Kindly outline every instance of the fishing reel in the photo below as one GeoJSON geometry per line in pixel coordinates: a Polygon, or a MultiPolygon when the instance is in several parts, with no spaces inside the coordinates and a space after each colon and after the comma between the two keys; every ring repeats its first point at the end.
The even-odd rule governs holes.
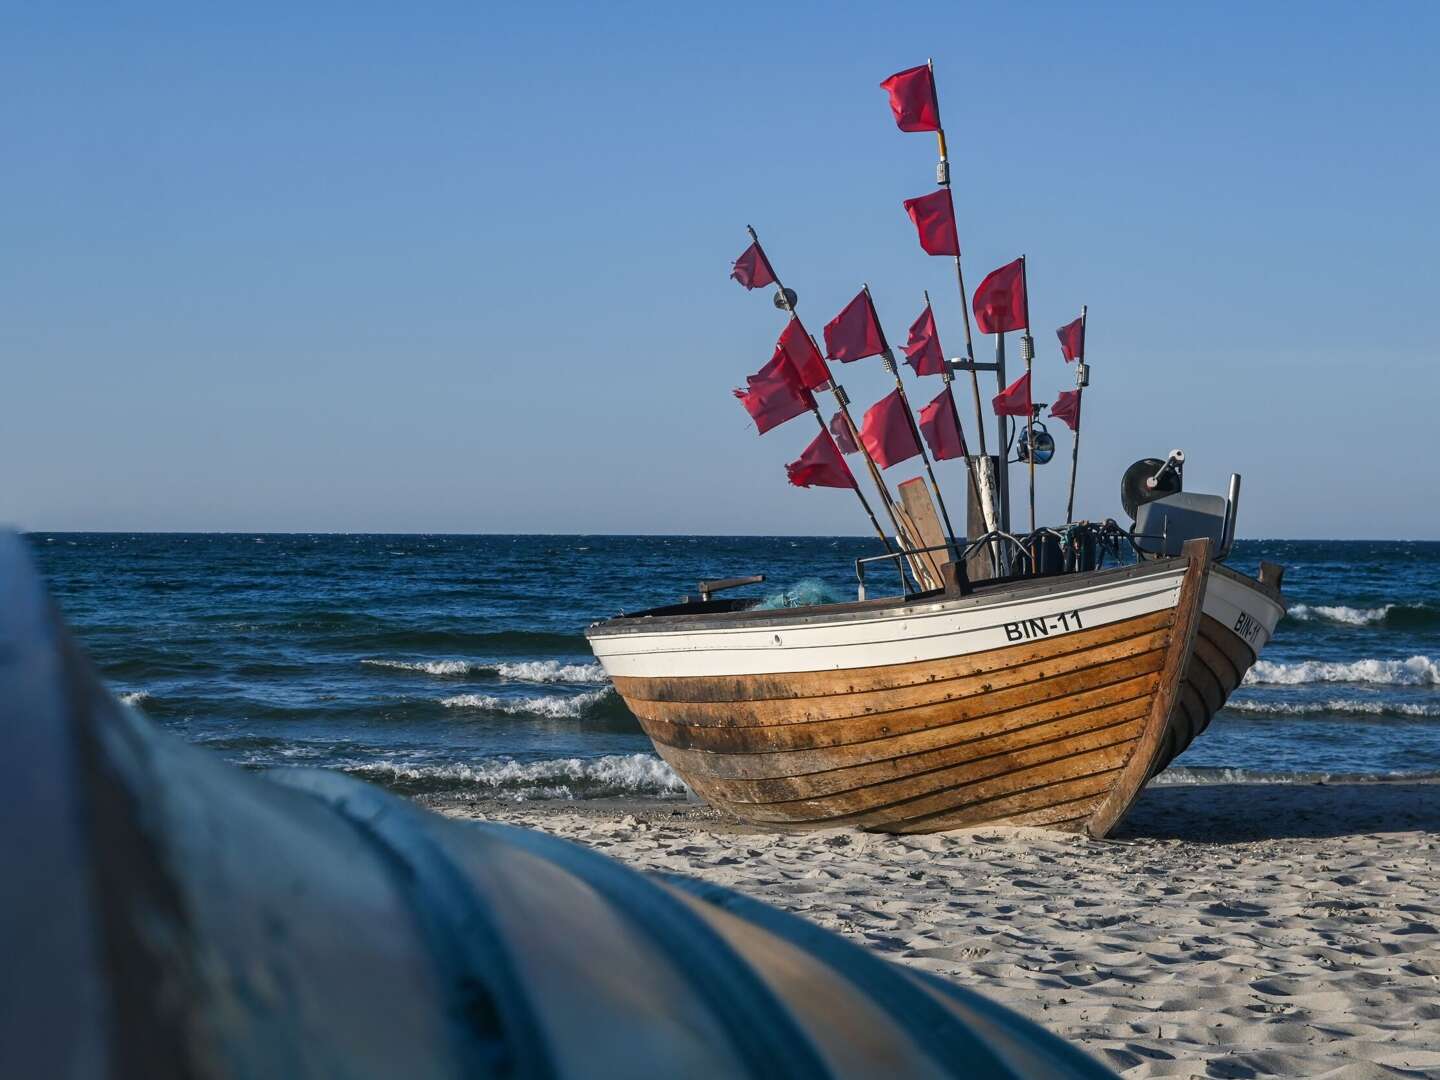
{"type": "Polygon", "coordinates": [[[1183,488],[1183,469],[1185,458],[1184,450],[1174,449],[1165,459],[1147,458],[1133,463],[1123,474],[1121,484],[1121,499],[1125,512],[1132,520],[1136,518],[1138,509],[1142,505],[1163,497],[1181,492],[1183,488]]]}
{"type": "Polygon", "coordinates": [[[1032,420],[1027,428],[1021,428],[1016,421],[1012,420],[1015,431],[1015,461],[1028,464],[1032,459],[1036,465],[1046,464],[1053,458],[1056,448],[1055,441],[1039,418],[1043,409],[1047,407],[1047,403],[1032,403],[1032,420]]]}

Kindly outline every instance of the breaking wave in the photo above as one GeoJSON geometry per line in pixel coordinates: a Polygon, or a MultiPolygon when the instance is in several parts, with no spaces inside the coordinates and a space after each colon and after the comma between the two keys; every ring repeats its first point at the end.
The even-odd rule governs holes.
{"type": "Polygon", "coordinates": [[[1401,702],[1374,700],[1340,699],[1304,702],[1271,702],[1244,699],[1227,702],[1226,710],[1252,714],[1286,716],[1335,715],[1358,716],[1389,716],[1411,718],[1440,718],[1440,703],[1401,702]]]}
{"type": "Polygon", "coordinates": [[[455,790],[508,800],[601,798],[634,795],[677,797],[684,794],[684,784],[665,762],[652,755],[639,753],[590,759],[570,758],[523,763],[510,758],[473,764],[453,763],[432,765],[386,761],[347,766],[346,772],[408,794],[455,790]]]}
{"type": "Polygon", "coordinates": [[[1357,626],[1373,625],[1383,623],[1395,605],[1387,605],[1371,608],[1357,608],[1340,605],[1333,606],[1296,604],[1288,610],[1287,616],[1302,621],[1327,621],[1341,624],[1357,626]]]}
{"type": "Polygon", "coordinates": [[[129,706],[140,706],[152,696],[148,691],[141,690],[136,691],[121,693],[117,697],[122,704],[129,706]]]}
{"type": "Polygon", "coordinates": [[[1302,622],[1317,622],[1356,627],[1371,626],[1383,626],[1390,629],[1416,630],[1440,626],[1440,609],[1427,605],[1408,605],[1391,603],[1373,607],[1355,607],[1344,605],[1317,605],[1295,604],[1287,612],[1287,618],[1302,622]]]}
{"type": "Polygon", "coordinates": [[[568,664],[553,660],[513,662],[482,662],[457,659],[414,661],[379,659],[365,659],[362,664],[386,669],[421,673],[442,677],[486,677],[545,683],[603,684],[607,680],[604,671],[599,663],[581,664],[568,664]]]}
{"type": "Polygon", "coordinates": [[[1362,683],[1404,686],[1427,686],[1440,685],[1440,664],[1433,658],[1417,655],[1405,660],[1388,660],[1366,659],[1350,662],[1308,661],[1292,664],[1259,660],[1244,678],[1245,685],[1264,684],[1294,685],[1318,683],[1362,683]]]}
{"type": "Polygon", "coordinates": [[[440,699],[440,704],[448,708],[470,710],[510,716],[550,719],[605,719],[617,715],[630,716],[619,696],[610,687],[599,690],[571,695],[547,695],[525,698],[473,693],[460,694],[440,699]]]}

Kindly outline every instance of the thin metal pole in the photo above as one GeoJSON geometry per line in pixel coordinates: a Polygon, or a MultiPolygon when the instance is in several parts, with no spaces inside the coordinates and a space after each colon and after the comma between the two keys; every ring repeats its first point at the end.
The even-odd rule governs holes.
{"type": "Polygon", "coordinates": [[[1085,354],[1085,335],[1088,310],[1088,305],[1084,305],[1081,314],[1081,352],[1077,360],[1082,367],[1077,370],[1076,409],[1072,446],[1072,466],[1069,481],[1067,504],[1067,524],[1073,523],[1073,509],[1078,463],[1078,454],[1084,387],[1080,377],[1086,363],[1085,354]]]}
{"type": "MultiPolygon", "coordinates": [[[[959,247],[957,225],[956,250],[954,262],[961,307],[967,360],[971,377],[981,456],[988,456],[984,426],[984,417],[977,373],[974,367],[975,360],[969,308],[969,299],[965,284],[959,247]]],[[[927,58],[937,113],[937,138],[939,161],[937,167],[937,181],[940,187],[951,189],[947,142],[942,125],[939,121],[938,89],[935,89],[933,59],[927,58]]],[[[952,189],[951,202],[953,212],[954,198],[952,189]]]]}
{"type": "MultiPolygon", "coordinates": [[[[853,486],[857,496],[867,516],[882,542],[888,555],[893,553],[893,548],[888,538],[870,506],[868,501],[857,483],[853,486]]],[[[831,434],[818,406],[813,405],[813,395],[811,410],[819,425],[827,434],[831,434]]]]}
{"type": "MultiPolygon", "coordinates": [[[[878,469],[863,442],[848,409],[848,397],[834,379],[824,355],[820,353],[821,361],[830,377],[829,388],[834,396],[854,441],[864,456],[872,479],[875,483],[880,494],[882,503],[895,528],[903,550],[908,534],[899,521],[893,500],[878,469]]],[[[769,258],[765,255],[765,261],[770,270],[782,308],[799,323],[801,332],[809,336],[769,258]]],[[[760,244],[756,231],[747,224],[747,230],[756,246],[760,244]]],[[[888,552],[892,551],[888,539],[876,524],[888,552]]],[[[857,485],[855,489],[863,504],[864,498],[857,485]]],[[[912,538],[909,546],[917,548],[924,545],[914,543],[912,538]]],[[[866,503],[867,514],[870,509],[866,503]]]]}
{"type": "Polygon", "coordinates": [[[913,437],[922,457],[944,524],[953,555],[958,552],[955,533],[922,436],[906,393],[893,352],[890,348],[867,284],[862,285],[876,325],[879,330],[882,349],[881,357],[886,370],[893,375],[913,437]]]}

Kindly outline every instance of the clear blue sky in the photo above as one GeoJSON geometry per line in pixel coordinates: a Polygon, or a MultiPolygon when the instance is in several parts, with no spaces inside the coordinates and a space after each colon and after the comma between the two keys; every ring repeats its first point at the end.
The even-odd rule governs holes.
{"type": "MultiPolygon", "coordinates": [[[[950,138],[968,279],[1028,252],[1041,398],[1071,384],[1051,331],[1089,303],[1092,371],[1077,510],[1118,517],[1118,475],[1132,459],[1185,447],[1190,488],[1220,490],[1230,470],[1245,474],[1244,535],[1440,538],[1433,413],[1440,404],[1440,7],[1429,3],[1339,4],[398,4],[248,3],[10,5],[0,46],[0,347],[5,375],[0,520],[36,529],[863,533],[866,525],[845,492],[788,488],[782,468],[814,434],[803,417],[759,439],[729,390],[767,359],[782,321],[764,293],[748,294],[726,278],[754,223],[815,332],[868,279],[890,336],[900,339],[929,287],[950,354],[963,343],[950,261],[922,255],[899,203],[933,188],[934,137],[896,131],[878,81],[933,54],[950,138]]],[[[846,365],[842,379],[862,408],[888,389],[877,361],[846,365]]],[[[1069,433],[1059,428],[1060,457],[1041,474],[1042,517],[1062,510],[1069,433]]],[[[959,505],[963,469],[941,466],[959,505]]]]}

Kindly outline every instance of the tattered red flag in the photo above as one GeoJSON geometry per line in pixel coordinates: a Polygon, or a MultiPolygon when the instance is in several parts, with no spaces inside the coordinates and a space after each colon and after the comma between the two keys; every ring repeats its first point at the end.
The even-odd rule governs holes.
{"type": "Polygon", "coordinates": [[[909,327],[908,340],[903,349],[909,363],[918,375],[944,374],[946,364],[931,306],[927,304],[918,319],[909,327]]]}
{"type": "Polygon", "coordinates": [[[747,377],[747,389],[735,389],[734,393],[755,421],[758,431],[762,435],[777,426],[813,408],[813,398],[808,389],[802,386],[783,350],[778,347],[771,360],[755,374],[747,377]]]}
{"type": "Polygon", "coordinates": [[[932,72],[928,65],[922,65],[893,74],[879,85],[887,92],[896,122],[900,130],[910,132],[930,132],[940,130],[939,112],[932,72]]]}
{"type": "Polygon", "coordinates": [[[768,260],[757,240],[749,246],[733,264],[731,277],[747,289],[760,288],[774,283],[776,279],[768,260]]]}
{"type": "Polygon", "coordinates": [[[829,429],[841,453],[847,455],[857,453],[859,448],[852,436],[850,428],[842,412],[836,411],[829,424],[829,429]]]}
{"type": "Polygon", "coordinates": [[[1056,330],[1060,342],[1064,359],[1068,362],[1084,359],[1084,332],[1085,326],[1083,316],[1056,330]]]}
{"type": "Polygon", "coordinates": [[[791,484],[802,487],[817,486],[843,488],[856,488],[855,480],[828,431],[821,430],[797,460],[786,465],[787,474],[791,484]]]}
{"type": "Polygon", "coordinates": [[[944,460],[966,457],[968,452],[965,444],[953,396],[948,385],[936,398],[922,409],[919,418],[919,426],[933,457],[937,460],[944,460]]]}
{"type": "Polygon", "coordinates": [[[927,254],[959,256],[960,249],[951,193],[949,188],[942,188],[928,195],[905,200],[903,206],[916,227],[920,245],[927,254]]]}
{"type": "Polygon", "coordinates": [[[792,317],[778,340],[778,347],[784,351],[801,382],[806,388],[812,390],[826,385],[830,380],[829,371],[813,340],[805,331],[798,318],[792,317]]]}
{"type": "Polygon", "coordinates": [[[911,424],[906,403],[897,388],[866,411],[861,428],[861,440],[873,460],[883,469],[920,454],[921,449],[911,424]]]}
{"type": "Polygon", "coordinates": [[[1031,377],[1028,372],[1014,381],[992,400],[992,406],[996,415],[1003,416],[1030,417],[1032,410],[1031,385],[1031,377]]]}
{"type": "Polygon", "coordinates": [[[1073,431],[1078,430],[1080,416],[1081,392],[1077,389],[1060,392],[1050,411],[1050,416],[1067,424],[1073,431]]]}
{"type": "Polygon", "coordinates": [[[972,308],[980,331],[989,335],[1027,328],[1028,310],[1025,285],[1024,259],[1017,259],[988,274],[975,291],[972,308]]]}
{"type": "Polygon", "coordinates": [[[863,289],[823,330],[827,358],[848,362],[879,354],[884,350],[883,336],[868,292],[863,289]]]}

